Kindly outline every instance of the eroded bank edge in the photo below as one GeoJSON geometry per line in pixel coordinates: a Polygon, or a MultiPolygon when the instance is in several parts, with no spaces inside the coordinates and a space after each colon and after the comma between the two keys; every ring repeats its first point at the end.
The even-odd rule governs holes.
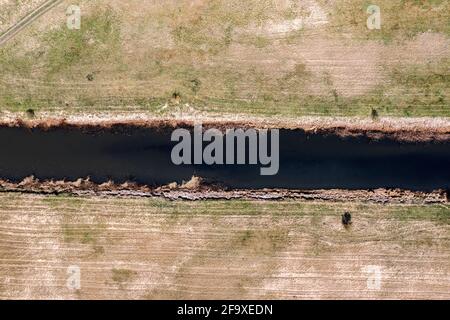
{"type": "Polygon", "coordinates": [[[364,135],[373,139],[389,138],[400,141],[443,141],[450,140],[450,118],[382,118],[375,120],[353,117],[302,117],[294,119],[258,118],[239,117],[235,116],[230,118],[203,116],[187,116],[180,118],[165,118],[142,115],[110,116],[94,115],[83,115],[85,116],[51,117],[42,119],[0,118],[0,127],[18,127],[35,128],[47,130],[56,128],[81,129],[98,131],[104,129],[125,130],[138,127],[147,128],[177,128],[181,127],[190,128],[200,122],[205,129],[214,127],[218,129],[237,128],[276,129],[301,130],[317,134],[331,134],[341,136],[359,136],[364,135]]]}
{"type": "Polygon", "coordinates": [[[228,190],[202,184],[202,180],[195,176],[189,181],[180,185],[174,183],[157,187],[152,187],[131,182],[117,184],[111,181],[100,184],[96,184],[88,179],[79,179],[75,181],[41,181],[33,177],[29,177],[18,183],[0,179],[0,192],[14,192],[44,194],[69,194],[77,196],[89,195],[94,196],[143,197],[158,197],[173,200],[230,200],[234,199],[253,200],[281,200],[292,199],[304,201],[321,201],[344,202],[350,201],[389,204],[445,204],[449,202],[450,195],[449,190],[435,190],[431,192],[424,192],[395,189],[354,190],[336,189],[307,190],[279,189],[270,189],[246,190],[238,189],[228,190]]]}

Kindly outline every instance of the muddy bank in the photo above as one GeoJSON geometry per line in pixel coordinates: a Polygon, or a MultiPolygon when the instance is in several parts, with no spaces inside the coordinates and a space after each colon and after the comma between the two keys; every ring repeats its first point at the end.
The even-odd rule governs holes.
{"type": "Polygon", "coordinates": [[[93,114],[91,115],[68,115],[63,117],[43,116],[35,119],[19,118],[12,116],[0,117],[0,127],[13,127],[36,128],[45,130],[55,128],[76,128],[84,130],[97,131],[108,129],[126,130],[133,127],[148,128],[164,128],[191,127],[196,123],[201,122],[206,129],[212,127],[222,129],[241,127],[246,128],[300,130],[320,134],[332,134],[344,137],[349,136],[365,136],[376,139],[389,138],[401,141],[445,141],[450,139],[450,118],[394,118],[388,117],[375,120],[355,117],[300,117],[296,119],[286,118],[266,118],[232,115],[227,116],[221,115],[217,117],[200,115],[188,116],[173,118],[163,118],[145,114],[131,115],[115,115],[93,114]]]}
{"type": "Polygon", "coordinates": [[[197,177],[182,185],[174,183],[164,186],[154,188],[130,182],[116,184],[110,181],[105,183],[99,184],[94,183],[88,179],[78,179],[74,181],[40,181],[31,176],[18,183],[0,180],[0,192],[15,192],[45,194],[64,194],[102,196],[137,197],[160,197],[173,200],[188,200],[192,201],[203,200],[227,200],[232,199],[279,200],[294,199],[306,201],[361,202],[393,204],[425,204],[448,203],[448,191],[442,190],[437,190],[430,192],[416,192],[398,189],[392,190],[383,189],[367,190],[342,190],[337,189],[327,190],[298,190],[276,189],[250,190],[224,190],[217,187],[204,185],[197,177]]]}

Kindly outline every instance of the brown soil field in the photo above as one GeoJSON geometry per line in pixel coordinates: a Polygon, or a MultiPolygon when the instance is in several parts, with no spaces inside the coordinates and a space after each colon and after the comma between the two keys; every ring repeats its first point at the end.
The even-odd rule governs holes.
{"type": "Polygon", "coordinates": [[[450,208],[446,205],[382,205],[378,204],[286,201],[209,201],[193,202],[138,198],[85,197],[0,193],[0,297],[4,299],[20,298],[25,299],[63,298],[76,299],[125,298],[129,299],[180,298],[188,299],[239,298],[263,298],[396,299],[450,299],[450,208]],[[69,266],[80,267],[80,286],[77,290],[67,286],[69,266]],[[346,210],[352,214],[352,225],[345,227],[341,222],[341,216],[346,210]],[[373,271],[380,276],[373,286],[373,271]]]}

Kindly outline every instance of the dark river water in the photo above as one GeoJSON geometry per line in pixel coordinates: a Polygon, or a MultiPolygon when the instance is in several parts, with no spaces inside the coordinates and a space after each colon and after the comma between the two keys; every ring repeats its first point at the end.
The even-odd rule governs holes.
{"type": "Polygon", "coordinates": [[[46,131],[40,129],[12,128],[2,127],[0,131],[0,178],[19,181],[31,174],[40,179],[63,179],[72,180],[89,176],[92,181],[99,183],[111,180],[120,183],[129,180],[148,185],[158,185],[189,180],[193,174],[202,177],[208,182],[231,188],[288,188],[303,189],[336,188],[354,189],[397,188],[428,191],[441,188],[450,189],[450,142],[405,143],[388,139],[376,140],[365,137],[343,137],[306,133],[300,130],[280,130],[279,148],[279,170],[276,176],[260,176],[260,165],[174,165],[171,160],[171,151],[176,142],[170,142],[172,130],[164,129],[130,127],[126,129],[95,130],[91,129],[57,128],[46,131]]]}

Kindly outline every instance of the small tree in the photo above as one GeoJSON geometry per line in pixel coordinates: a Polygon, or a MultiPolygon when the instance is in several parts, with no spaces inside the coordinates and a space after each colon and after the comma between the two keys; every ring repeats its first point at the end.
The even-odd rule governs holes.
{"type": "Polygon", "coordinates": [[[345,212],[342,216],[342,222],[344,226],[348,226],[352,224],[352,220],[351,222],[352,217],[350,213],[349,212],[345,212]]]}
{"type": "Polygon", "coordinates": [[[376,109],[372,108],[371,111],[371,116],[372,120],[378,120],[379,116],[378,111],[376,109]]]}
{"type": "Polygon", "coordinates": [[[28,118],[33,118],[35,117],[35,113],[34,109],[30,108],[26,110],[26,114],[28,118]]]}

